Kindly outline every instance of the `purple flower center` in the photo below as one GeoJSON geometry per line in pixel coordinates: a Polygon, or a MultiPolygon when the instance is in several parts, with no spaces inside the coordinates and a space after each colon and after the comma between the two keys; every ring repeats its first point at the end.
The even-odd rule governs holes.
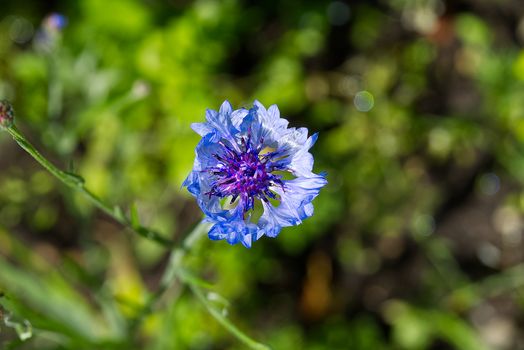
{"type": "Polygon", "coordinates": [[[221,148],[220,152],[212,155],[219,162],[214,166],[206,169],[213,177],[212,186],[210,190],[204,194],[211,196],[216,196],[222,198],[231,196],[231,204],[238,198],[242,199],[244,213],[254,208],[254,203],[255,197],[269,203],[269,198],[277,199],[277,195],[271,190],[271,186],[280,186],[283,190],[284,186],[281,175],[272,173],[275,171],[282,171],[284,168],[272,160],[279,156],[274,152],[261,154],[263,147],[263,140],[260,140],[259,146],[256,148],[252,145],[250,135],[246,138],[242,138],[239,146],[239,150],[235,150],[224,142],[220,141],[221,148]]]}

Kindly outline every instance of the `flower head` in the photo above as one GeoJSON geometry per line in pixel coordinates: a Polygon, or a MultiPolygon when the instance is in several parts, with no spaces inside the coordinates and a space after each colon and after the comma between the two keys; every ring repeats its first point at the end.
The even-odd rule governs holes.
{"type": "Polygon", "coordinates": [[[44,19],[43,23],[43,27],[44,27],[49,31],[59,31],[64,28],[67,24],[67,18],[63,15],[59,13],[51,13],[44,19]]]}
{"type": "Polygon", "coordinates": [[[65,16],[59,13],[51,13],[44,18],[41,26],[36,35],[34,43],[37,49],[45,53],[48,53],[55,49],[60,42],[63,29],[67,26],[69,20],[65,16]]]}
{"type": "Polygon", "coordinates": [[[14,122],[14,111],[12,105],[7,101],[0,101],[0,127],[7,128],[8,128],[12,126],[14,122]]]}
{"type": "Polygon", "coordinates": [[[214,240],[224,239],[231,244],[241,243],[247,247],[264,235],[275,238],[283,227],[297,225],[313,214],[312,201],[327,182],[324,176],[312,173],[313,157],[308,151],[316,141],[318,133],[308,137],[306,128],[288,128],[288,120],[281,118],[276,104],[267,109],[259,102],[255,100],[253,108],[233,110],[229,102],[225,101],[219,111],[207,110],[205,123],[196,123],[191,126],[202,138],[196,148],[196,156],[193,169],[183,184],[196,198],[208,221],[214,224],[209,232],[209,237],[214,240]]]}

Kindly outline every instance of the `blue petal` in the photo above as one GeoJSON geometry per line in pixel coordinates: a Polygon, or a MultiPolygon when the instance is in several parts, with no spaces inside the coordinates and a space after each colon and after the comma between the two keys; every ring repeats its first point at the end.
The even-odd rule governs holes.
{"type": "Polygon", "coordinates": [[[312,154],[307,151],[312,147],[318,138],[318,132],[309,137],[301,148],[297,151],[292,153],[289,159],[289,168],[298,176],[303,176],[307,177],[312,175],[312,172],[314,160],[312,154]]]}
{"type": "Polygon", "coordinates": [[[214,135],[208,134],[198,143],[196,150],[196,155],[193,167],[193,170],[186,179],[183,184],[193,196],[195,196],[198,204],[204,214],[213,220],[219,220],[228,216],[228,211],[222,209],[220,205],[220,200],[215,196],[210,196],[206,194],[212,189],[212,176],[206,169],[209,167],[216,165],[216,159],[214,159],[212,155],[217,152],[219,145],[210,141],[214,135]]]}
{"type": "Polygon", "coordinates": [[[191,126],[192,129],[198,134],[203,137],[212,132],[213,132],[213,128],[207,123],[192,123],[191,126]]]}
{"type": "Polygon", "coordinates": [[[259,221],[275,226],[278,225],[284,227],[296,225],[300,224],[305,218],[310,217],[313,213],[313,207],[311,202],[318,194],[321,188],[328,183],[322,175],[315,175],[312,177],[300,177],[293,180],[285,181],[284,191],[279,186],[272,189],[281,196],[281,201],[279,207],[274,207],[269,204],[264,204],[264,212],[259,221]]]}
{"type": "Polygon", "coordinates": [[[263,235],[273,238],[277,236],[280,232],[282,228],[280,222],[273,211],[274,209],[271,204],[262,201],[262,206],[263,204],[264,211],[263,215],[259,219],[258,225],[260,229],[257,235],[257,240],[263,235]]]}
{"type": "Polygon", "coordinates": [[[221,209],[220,202],[218,198],[213,196],[210,197],[204,193],[196,199],[199,206],[205,215],[213,222],[221,220],[227,219],[228,215],[228,211],[221,209]]]}
{"type": "Polygon", "coordinates": [[[246,247],[250,248],[252,244],[254,234],[256,233],[256,226],[252,224],[246,224],[245,222],[237,220],[216,223],[211,229],[208,234],[209,238],[213,240],[226,240],[230,244],[242,243],[246,247]]]}
{"type": "Polygon", "coordinates": [[[217,162],[213,155],[219,152],[221,146],[217,143],[212,141],[214,140],[214,134],[207,134],[197,145],[195,150],[196,156],[193,168],[196,171],[202,171],[214,166],[217,162]]]}
{"type": "Polygon", "coordinates": [[[231,113],[231,120],[233,125],[238,129],[240,129],[240,126],[245,117],[248,113],[249,111],[243,108],[236,110],[231,113]]]}
{"type": "Polygon", "coordinates": [[[318,133],[313,134],[311,137],[307,138],[307,129],[303,128],[292,130],[292,131],[284,137],[279,142],[284,158],[276,162],[281,168],[285,168],[290,171],[296,176],[311,177],[315,175],[312,172],[314,161],[312,154],[307,151],[314,145],[318,137],[318,133]]]}
{"type": "Polygon", "coordinates": [[[211,140],[214,142],[218,142],[222,138],[229,140],[232,146],[236,148],[238,147],[234,136],[240,131],[233,125],[231,118],[231,113],[232,111],[231,106],[227,100],[222,105],[219,112],[212,110],[208,109],[206,112],[206,119],[210,127],[214,128],[217,132],[217,136],[211,140]]]}
{"type": "Polygon", "coordinates": [[[263,138],[265,143],[270,144],[277,141],[288,132],[287,130],[288,122],[285,118],[280,118],[280,114],[277,106],[275,105],[270,107],[269,111],[265,109],[265,108],[260,102],[256,100],[254,104],[253,110],[255,110],[257,115],[257,119],[260,130],[260,138],[263,138]]]}
{"type": "Polygon", "coordinates": [[[258,120],[257,111],[256,109],[250,109],[243,118],[242,122],[239,127],[241,134],[246,135],[250,135],[252,140],[255,144],[255,147],[260,142],[261,136],[261,129],[260,124],[258,120]]]}
{"type": "Polygon", "coordinates": [[[219,110],[219,113],[225,115],[229,115],[231,114],[233,110],[231,104],[228,102],[230,101],[225,100],[222,104],[219,110]]]}
{"type": "Polygon", "coordinates": [[[183,184],[188,190],[197,200],[198,205],[206,216],[208,218],[213,222],[223,219],[227,216],[227,211],[224,211],[221,207],[218,198],[214,197],[210,197],[204,194],[209,190],[209,186],[206,181],[202,181],[200,172],[196,171],[192,171],[189,175],[185,180],[183,184]]]}
{"type": "Polygon", "coordinates": [[[187,187],[188,190],[192,195],[197,196],[200,194],[200,187],[197,174],[195,172],[191,172],[185,180],[182,185],[183,187],[187,187]]]}

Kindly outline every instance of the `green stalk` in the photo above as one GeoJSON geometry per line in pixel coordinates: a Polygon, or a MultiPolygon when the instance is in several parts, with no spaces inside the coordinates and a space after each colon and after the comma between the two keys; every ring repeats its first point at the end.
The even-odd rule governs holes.
{"type": "Polygon", "coordinates": [[[213,306],[205,295],[203,288],[210,288],[209,283],[200,279],[188,271],[182,268],[182,261],[187,252],[191,250],[200,237],[209,231],[209,224],[201,221],[185,239],[181,247],[175,249],[172,253],[167,267],[162,278],[160,285],[160,294],[169,288],[177,277],[185,284],[189,287],[192,292],[204,306],[207,310],[225,329],[251,349],[256,350],[271,350],[270,347],[256,341],[244,333],[236,326],[219,310],[213,306]]]}
{"type": "Polygon", "coordinates": [[[182,262],[187,253],[191,251],[198,239],[206,233],[209,229],[209,224],[201,221],[186,237],[181,246],[173,250],[170,257],[168,265],[162,277],[159,288],[149,299],[139,316],[134,321],[130,327],[133,331],[143,318],[148,314],[153,311],[154,306],[166,290],[170,288],[177,278],[184,283],[204,306],[207,310],[226,330],[251,349],[256,350],[272,350],[267,345],[260,343],[253,339],[243,332],[228,319],[222,312],[212,305],[209,299],[205,296],[204,288],[210,288],[213,286],[196,276],[182,267],[182,262]]]}
{"type": "Polygon", "coordinates": [[[191,283],[188,279],[184,279],[185,282],[189,287],[193,293],[202,303],[213,317],[225,328],[233,335],[251,349],[256,350],[271,350],[271,348],[264,344],[258,342],[254,340],[241,331],[232,323],[224,316],[222,312],[213,306],[205,295],[201,287],[192,282],[191,283]]]}
{"type": "Polygon", "coordinates": [[[174,242],[166,238],[159,233],[151,229],[134,222],[124,214],[119,206],[112,207],[86,188],[84,179],[78,175],[68,172],[63,171],[58,168],[43,156],[24,136],[13,124],[5,129],[21,147],[48,171],[67,186],[79,192],[89,201],[94,205],[116,221],[130,229],[141,236],[165,247],[170,248],[174,246],[174,242]]]}

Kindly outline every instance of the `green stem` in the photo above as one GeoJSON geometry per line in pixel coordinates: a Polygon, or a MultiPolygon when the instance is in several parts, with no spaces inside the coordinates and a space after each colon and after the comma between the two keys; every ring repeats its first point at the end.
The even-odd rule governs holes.
{"type": "Polygon", "coordinates": [[[195,227],[195,228],[187,237],[184,241],[181,247],[176,249],[172,252],[168,266],[161,280],[161,289],[163,293],[173,282],[177,277],[188,286],[193,293],[202,303],[210,314],[227,330],[238,339],[252,349],[257,350],[270,350],[269,347],[256,341],[241,331],[218,310],[209,302],[203,291],[202,286],[207,282],[202,282],[197,278],[186,272],[181,267],[182,261],[188,251],[192,248],[199,237],[209,231],[209,224],[202,222],[195,227]]]}
{"type": "Polygon", "coordinates": [[[192,291],[202,303],[213,317],[225,328],[233,335],[242,342],[250,348],[256,350],[270,350],[271,348],[265,345],[254,340],[241,331],[223,315],[221,311],[212,306],[202,289],[202,288],[191,282],[187,280],[185,280],[186,283],[192,291]]]}
{"type": "Polygon", "coordinates": [[[67,186],[79,192],[94,205],[116,221],[130,229],[141,236],[166,247],[173,247],[175,243],[171,240],[166,238],[159,233],[151,229],[134,222],[127,217],[119,207],[113,207],[106,203],[92,192],[85,187],[85,182],[83,178],[73,173],[62,171],[44,157],[23,135],[14,125],[5,129],[21,147],[48,171],[67,186]]]}
{"type": "Polygon", "coordinates": [[[135,329],[146,315],[153,311],[154,306],[160,298],[173,284],[177,278],[182,282],[189,287],[192,292],[205,307],[210,314],[228,331],[234,336],[250,348],[256,350],[271,350],[270,347],[256,341],[244,333],[239,329],[220,311],[211,304],[203,291],[203,287],[211,287],[210,285],[182,268],[182,262],[187,253],[191,251],[198,239],[206,233],[209,229],[209,224],[202,222],[198,224],[184,240],[181,246],[173,250],[170,256],[168,265],[162,277],[159,288],[150,298],[141,312],[131,325],[131,330],[135,329]]]}

